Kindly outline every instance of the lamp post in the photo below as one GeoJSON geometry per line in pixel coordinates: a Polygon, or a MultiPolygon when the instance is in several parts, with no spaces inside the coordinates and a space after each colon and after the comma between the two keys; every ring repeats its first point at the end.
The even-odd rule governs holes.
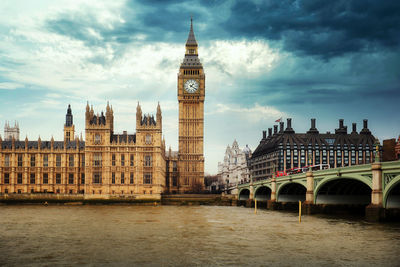
{"type": "Polygon", "coordinates": [[[308,154],[308,159],[309,171],[312,171],[311,167],[312,163],[312,152],[309,151],[308,154]]]}
{"type": "Polygon", "coordinates": [[[376,162],[380,162],[380,151],[379,153],[380,143],[379,141],[376,137],[374,145],[375,147],[375,159],[374,161],[376,162]]]}

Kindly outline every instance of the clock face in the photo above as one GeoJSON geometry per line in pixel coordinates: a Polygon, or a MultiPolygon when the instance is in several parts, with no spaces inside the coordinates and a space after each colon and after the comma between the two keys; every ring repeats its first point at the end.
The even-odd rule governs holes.
{"type": "Polygon", "coordinates": [[[187,91],[189,93],[194,93],[198,90],[199,86],[199,84],[196,80],[190,79],[185,82],[184,87],[185,91],[187,91]]]}

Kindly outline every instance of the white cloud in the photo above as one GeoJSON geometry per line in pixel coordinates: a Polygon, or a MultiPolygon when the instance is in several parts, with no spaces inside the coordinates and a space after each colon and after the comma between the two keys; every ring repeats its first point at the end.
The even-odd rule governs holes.
{"type": "Polygon", "coordinates": [[[9,82],[3,82],[1,83],[0,84],[0,89],[10,90],[14,90],[15,89],[24,87],[25,86],[19,83],[9,82]]]}
{"type": "Polygon", "coordinates": [[[239,105],[231,105],[220,103],[218,103],[214,109],[205,115],[219,114],[218,113],[226,115],[239,116],[243,118],[247,121],[252,123],[257,122],[261,120],[268,120],[277,119],[284,116],[288,116],[286,114],[273,107],[269,106],[262,106],[257,103],[255,103],[253,107],[243,107],[239,105]]]}

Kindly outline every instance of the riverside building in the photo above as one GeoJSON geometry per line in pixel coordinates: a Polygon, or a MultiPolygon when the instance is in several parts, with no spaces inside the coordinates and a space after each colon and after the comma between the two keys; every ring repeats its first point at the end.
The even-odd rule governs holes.
{"type": "Polygon", "coordinates": [[[162,137],[162,117],[161,108],[158,103],[156,116],[143,114],[139,102],[136,109],[136,133],[128,134],[125,130],[122,134],[114,133],[114,110],[107,102],[105,113],[96,113],[87,103],[85,117],[85,138],[75,136],[72,109],[68,106],[64,128],[64,141],[44,141],[40,139],[34,141],[30,140],[19,141],[19,128],[13,129],[6,125],[9,134],[6,140],[0,139],[0,193],[6,194],[39,193],[70,194],[83,194],[87,197],[106,198],[114,196],[141,198],[160,198],[163,192],[180,193],[199,191],[204,188],[204,160],[203,145],[204,123],[205,75],[198,56],[198,47],[191,22],[184,59],[179,69],[177,85],[179,109],[179,150],[166,152],[165,141],[162,137]]]}
{"type": "Polygon", "coordinates": [[[251,156],[251,151],[247,144],[243,149],[240,149],[238,144],[235,139],[231,146],[228,145],[225,152],[224,161],[218,163],[218,184],[219,188],[224,188],[228,187],[235,186],[239,183],[244,183],[250,181],[249,160],[251,156]]]}
{"type": "Polygon", "coordinates": [[[311,128],[305,133],[296,133],[291,125],[291,119],[288,118],[286,130],[284,127],[284,122],[280,122],[278,131],[278,125],[268,129],[268,136],[266,131],[263,131],[263,136],[258,146],[254,151],[250,160],[250,168],[252,179],[257,180],[271,178],[274,173],[279,172],[285,172],[291,169],[312,165],[326,164],[333,168],[371,163],[373,158],[374,145],[376,141],[374,137],[368,128],[368,121],[364,119],[362,131],[357,132],[356,122],[352,124],[352,130],[349,134],[346,125],[345,127],[343,119],[339,119],[339,128],[335,129],[335,133],[320,133],[316,127],[316,120],[311,118],[311,128]]]}

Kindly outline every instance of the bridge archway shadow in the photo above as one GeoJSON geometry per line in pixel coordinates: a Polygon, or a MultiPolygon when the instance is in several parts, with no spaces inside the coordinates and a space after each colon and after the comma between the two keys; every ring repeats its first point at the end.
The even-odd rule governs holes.
{"type": "Polygon", "coordinates": [[[292,202],[305,201],[306,197],[306,187],[301,184],[293,182],[292,183],[288,183],[280,186],[278,191],[277,194],[277,201],[280,202],[292,202]]]}
{"type": "Polygon", "coordinates": [[[371,194],[372,190],[368,185],[358,180],[347,178],[342,178],[329,181],[322,185],[315,194],[315,204],[319,204],[348,205],[367,205],[371,203],[371,194]]]}
{"type": "Polygon", "coordinates": [[[387,194],[386,203],[386,208],[394,208],[399,209],[400,207],[400,181],[393,186],[387,194]]]}
{"type": "Polygon", "coordinates": [[[255,192],[255,198],[257,201],[261,201],[265,202],[271,199],[271,189],[268,187],[264,186],[260,186],[255,192]]]}
{"type": "Polygon", "coordinates": [[[243,201],[243,200],[245,201],[249,199],[250,197],[250,190],[246,189],[242,189],[239,193],[239,197],[238,199],[239,201],[243,201]]]}

